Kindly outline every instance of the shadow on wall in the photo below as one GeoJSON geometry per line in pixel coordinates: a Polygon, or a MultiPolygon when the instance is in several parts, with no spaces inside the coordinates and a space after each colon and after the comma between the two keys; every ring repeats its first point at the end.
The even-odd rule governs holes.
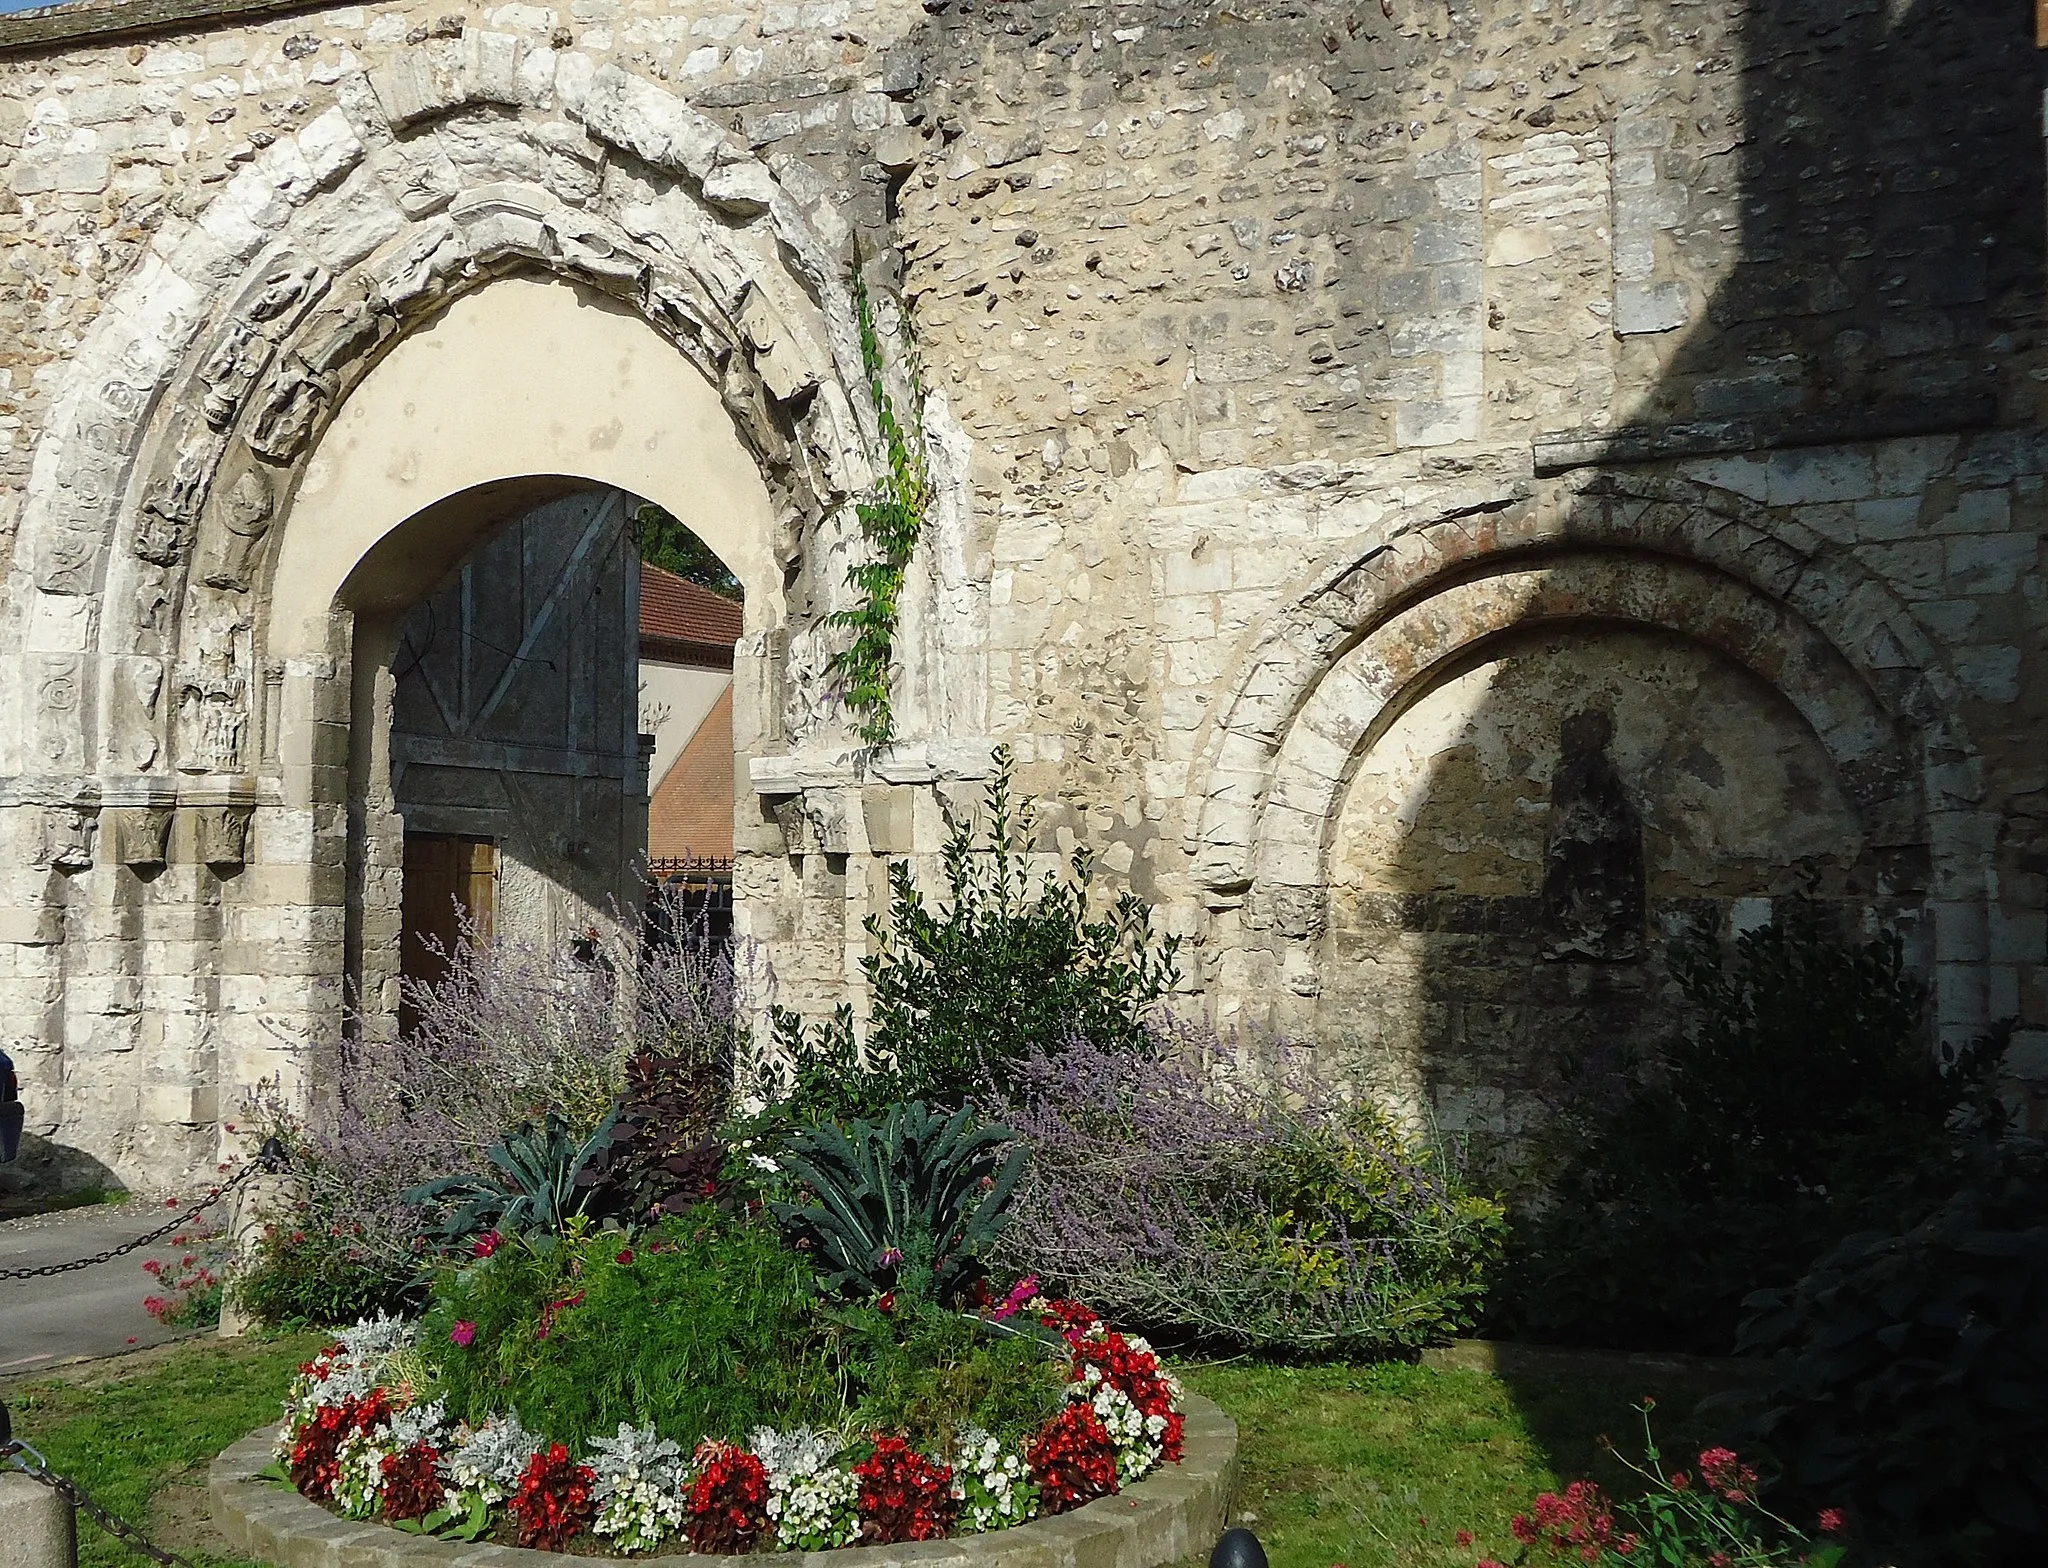
{"type": "Polygon", "coordinates": [[[1995,0],[1908,4],[1901,0],[1778,0],[1745,8],[1740,25],[1741,126],[1621,116],[1615,127],[1617,330],[1647,332],[1683,313],[1683,340],[1614,449],[1623,458],[1699,444],[1732,448],[2022,424],[2032,413],[2035,387],[2026,377],[2048,263],[2039,110],[2043,73],[2027,9],[1995,0]],[[1719,249],[1728,225],[1740,227],[1739,257],[1710,300],[1688,299],[1682,278],[1689,244],[1719,249]],[[1733,142],[1732,178],[1716,177],[1712,165],[1733,142]]]}
{"type": "MultiPolygon", "coordinates": [[[[1385,1075],[1454,1126],[1518,1137],[1559,1089],[1560,1056],[1613,1059],[1625,1049],[1653,1051],[1684,1025],[1664,953],[1672,929],[1704,916],[1724,931],[1765,917],[1768,901],[1817,885],[1855,930],[1880,913],[1911,929],[1923,886],[1882,858],[1813,729],[1776,689],[1728,657],[1676,635],[1583,621],[1501,640],[1419,694],[1364,748],[1329,832],[1330,907],[1317,1035],[1358,1051],[1346,1069],[1385,1075]]],[[[1610,459],[2025,423],[2033,389],[2025,374],[2043,293],[2044,229],[2039,67],[2024,9],[1977,0],[1956,6],[1793,0],[1747,8],[1740,21],[1741,125],[1684,120],[1679,96],[1615,123],[1617,330],[1653,325],[1656,309],[1682,307],[1683,327],[1631,340],[1667,357],[1654,389],[1607,448],[1610,459]],[[1740,253],[1709,300],[1687,295],[1687,244],[1718,250],[1739,227],[1740,253]],[[1726,175],[1711,165],[1732,144],[1726,175]]]]}
{"type": "Polygon", "coordinates": [[[1819,879],[1818,895],[1863,909],[1895,906],[1831,760],[1791,702],[1724,654],[1664,631],[1589,621],[1515,633],[1479,648],[1410,702],[1363,751],[1329,839],[1331,896],[1318,1037],[1356,1042],[1361,1057],[1338,1070],[1391,1077],[1396,1093],[1427,1106],[1447,1128],[1518,1143],[1566,1086],[1570,1057],[1596,1072],[1632,1049],[1656,1051],[1684,1024],[1665,958],[1668,937],[1703,917],[1723,932],[1819,879]]]}

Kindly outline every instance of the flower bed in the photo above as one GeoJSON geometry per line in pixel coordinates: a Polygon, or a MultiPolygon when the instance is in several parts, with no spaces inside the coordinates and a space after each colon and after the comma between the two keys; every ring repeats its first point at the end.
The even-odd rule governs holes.
{"type": "Polygon", "coordinates": [[[434,1374],[420,1342],[420,1324],[386,1317],[362,1321],[301,1370],[273,1445],[280,1479],[346,1519],[380,1519],[405,1530],[464,1541],[491,1539],[554,1552],[576,1545],[624,1556],[675,1548],[720,1555],[923,1541],[1001,1530],[1115,1494],[1183,1456],[1186,1420],[1180,1387],[1143,1340],[1116,1333],[1079,1303],[1013,1297],[986,1318],[991,1332],[1017,1333],[1019,1319],[1064,1348],[1067,1380],[1058,1412],[1023,1442],[965,1427],[942,1452],[922,1452],[897,1433],[758,1427],[738,1439],[706,1436],[689,1453],[649,1425],[619,1424],[616,1434],[554,1432],[509,1410],[472,1425],[453,1422],[430,1392],[434,1374]]]}

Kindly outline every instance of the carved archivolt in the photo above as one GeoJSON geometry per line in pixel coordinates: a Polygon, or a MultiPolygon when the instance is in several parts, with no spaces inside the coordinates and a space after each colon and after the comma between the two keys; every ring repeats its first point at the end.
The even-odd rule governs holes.
{"type": "Polygon", "coordinates": [[[112,770],[244,773],[254,766],[253,668],[260,662],[269,557],[301,464],[342,401],[394,342],[463,293],[513,271],[544,271],[613,297],[639,313],[716,386],[778,509],[778,553],[787,568],[870,477],[858,347],[840,259],[825,250],[806,215],[743,145],[656,85],[564,52],[549,83],[505,66],[520,57],[479,36],[425,78],[343,82],[341,105],[275,146],[228,184],[199,223],[165,234],[93,330],[40,449],[17,546],[14,647],[28,655],[35,600],[99,595],[96,653],[41,672],[42,754],[14,759],[45,775],[92,756],[112,770]],[[81,703],[81,686],[97,678],[104,700],[81,703]],[[528,169],[532,182],[503,181],[505,167],[528,169]]]}

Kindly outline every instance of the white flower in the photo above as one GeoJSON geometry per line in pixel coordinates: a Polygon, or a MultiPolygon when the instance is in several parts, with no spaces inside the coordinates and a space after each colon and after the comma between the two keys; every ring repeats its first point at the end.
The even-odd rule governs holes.
{"type": "Polygon", "coordinates": [[[587,1461],[596,1478],[592,1494],[600,1509],[593,1528],[597,1534],[614,1538],[627,1550],[649,1550],[680,1525],[684,1514],[683,1489],[685,1466],[679,1444],[658,1437],[652,1424],[637,1429],[622,1421],[614,1438],[592,1438],[587,1461]]]}
{"type": "Polygon", "coordinates": [[[377,1511],[384,1487],[383,1460],[395,1451],[390,1442],[389,1429],[380,1427],[369,1432],[352,1434],[339,1445],[336,1455],[337,1471],[333,1492],[335,1504],[345,1517],[357,1519],[369,1517],[377,1511]]]}
{"type": "Polygon", "coordinates": [[[838,1437],[803,1426],[782,1434],[763,1425],[750,1434],[749,1445],[768,1473],[770,1489],[766,1509],[776,1525],[778,1541],[785,1549],[824,1550],[853,1544],[860,1534],[856,1504],[860,1485],[850,1471],[835,1463],[842,1445],[838,1437]]]}
{"type": "Polygon", "coordinates": [[[953,1496],[962,1502],[961,1521],[970,1531],[983,1532],[1023,1522],[1037,1513],[1039,1493],[1020,1454],[1005,1450],[997,1438],[978,1428],[968,1428],[961,1433],[955,1445],[953,1496]]]}
{"type": "Polygon", "coordinates": [[[529,1462],[542,1448],[541,1440],[523,1427],[516,1411],[505,1416],[492,1418],[479,1428],[458,1434],[456,1446],[445,1462],[448,1475],[457,1491],[480,1498],[488,1506],[515,1494],[529,1462]]]}

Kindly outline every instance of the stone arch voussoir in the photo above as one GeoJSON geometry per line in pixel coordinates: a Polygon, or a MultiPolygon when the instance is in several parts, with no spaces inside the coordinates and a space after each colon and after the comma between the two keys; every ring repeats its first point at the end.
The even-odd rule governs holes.
{"type": "Polygon", "coordinates": [[[251,774],[269,525],[286,510],[305,457],[351,389],[397,341],[463,293],[516,270],[549,273],[609,296],[638,313],[711,381],[766,481],[777,517],[776,558],[786,569],[869,481],[872,415],[862,388],[858,337],[829,207],[805,211],[746,148],[659,86],[569,53],[550,54],[544,72],[518,40],[484,34],[411,52],[384,70],[345,79],[339,105],[273,145],[228,183],[195,221],[166,226],[82,346],[35,457],[15,552],[5,633],[27,715],[10,762],[69,794],[178,794],[251,774]]]}
{"type": "MultiPolygon", "coordinates": [[[[1625,556],[1689,567],[1695,586],[1778,608],[1770,617],[1813,658],[1823,647],[1839,658],[1889,720],[1912,738],[1917,753],[1905,784],[1897,758],[1880,759],[1863,746],[1842,754],[1851,788],[1885,834],[1898,832],[1903,789],[1920,796],[1913,810],[1938,809],[1946,793],[1969,790],[1969,778],[1927,777],[1919,759],[1930,753],[1969,757],[1972,750],[1954,728],[1955,689],[1931,641],[1898,598],[1797,522],[1730,494],[1686,481],[1590,473],[1552,482],[1528,499],[1426,519],[1365,550],[1338,557],[1305,582],[1254,642],[1205,742],[1193,841],[1196,882],[1213,896],[1233,897],[1249,886],[1263,818],[1272,804],[1281,752],[1319,688],[1354,646],[1400,612],[1468,579],[1577,556],[1625,556]]],[[[1734,638],[1693,616],[1662,628],[1722,644],[1771,680],[1779,659],[1755,639],[1734,638]]]]}

